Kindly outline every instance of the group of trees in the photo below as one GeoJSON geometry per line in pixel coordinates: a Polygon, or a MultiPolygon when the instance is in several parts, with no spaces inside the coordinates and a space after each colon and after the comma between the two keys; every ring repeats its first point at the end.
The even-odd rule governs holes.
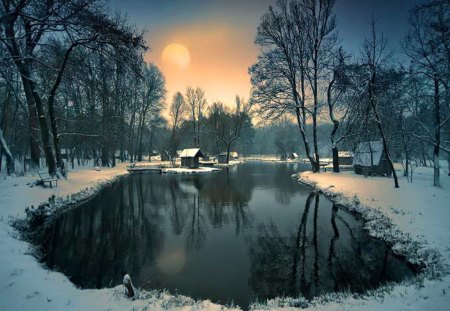
{"type": "Polygon", "coordinates": [[[142,157],[143,140],[148,139],[146,134],[163,121],[159,116],[165,94],[165,80],[158,68],[143,61],[143,54],[147,49],[142,35],[121,16],[111,14],[99,0],[56,0],[52,1],[24,0],[19,1],[1,0],[0,6],[0,128],[1,154],[6,156],[8,173],[14,171],[14,159],[19,159],[33,170],[43,165],[39,162],[43,155],[50,174],[65,173],[63,157],[72,162],[77,161],[93,160],[96,165],[114,166],[116,150],[120,150],[122,158],[127,150],[131,157],[142,157]]]}
{"type": "Polygon", "coordinates": [[[188,87],[184,96],[179,92],[175,93],[169,108],[170,120],[171,125],[170,136],[166,145],[161,147],[168,151],[170,158],[175,158],[177,150],[183,147],[199,147],[204,151],[215,155],[221,152],[227,152],[227,160],[228,162],[230,152],[240,144],[240,149],[245,150],[242,145],[250,146],[254,133],[251,114],[251,104],[238,96],[236,96],[234,107],[231,107],[220,102],[215,102],[210,105],[207,103],[204,90],[198,87],[196,88],[188,87]]]}
{"type": "MultiPolygon", "coordinates": [[[[329,137],[334,171],[339,172],[338,148],[354,148],[359,141],[382,140],[385,154],[392,169],[394,155],[400,154],[405,161],[405,172],[407,176],[411,159],[415,159],[427,166],[431,161],[434,166],[434,185],[439,186],[440,159],[443,151],[450,158],[450,93],[449,88],[450,66],[450,0],[432,0],[411,10],[410,31],[402,43],[403,49],[396,61],[388,49],[387,38],[378,32],[374,18],[370,23],[371,29],[362,43],[359,55],[351,55],[338,45],[337,26],[334,11],[335,0],[279,0],[262,18],[255,41],[261,51],[257,62],[249,69],[252,83],[252,100],[259,107],[258,112],[263,119],[278,122],[287,119],[296,124],[306,157],[310,160],[313,171],[319,172],[320,160],[318,138],[318,121],[333,124],[329,137]]],[[[393,170],[395,187],[399,186],[396,174],[393,170]]]]}
{"type": "Polygon", "coordinates": [[[243,129],[251,136],[251,124],[248,105],[238,98],[234,110],[218,102],[209,107],[202,88],[188,88],[185,95],[176,93],[169,107],[169,120],[163,117],[166,101],[166,85],[164,76],[155,65],[144,62],[143,55],[148,49],[141,33],[122,16],[110,12],[101,0],[55,0],[51,1],[29,0],[0,0],[0,171],[5,158],[8,175],[23,164],[23,170],[36,170],[47,166],[50,175],[64,175],[68,165],[83,164],[89,161],[98,166],[114,166],[117,160],[141,161],[144,156],[153,154],[154,150],[166,151],[173,157],[182,142],[186,147],[199,146],[211,152],[228,151],[234,146],[243,129]]]}

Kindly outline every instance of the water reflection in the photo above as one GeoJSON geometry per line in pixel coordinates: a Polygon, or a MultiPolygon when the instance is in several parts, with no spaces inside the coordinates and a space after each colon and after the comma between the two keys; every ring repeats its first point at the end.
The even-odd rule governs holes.
{"type": "Polygon", "coordinates": [[[208,175],[166,175],[138,174],[129,176],[102,191],[98,196],[79,207],[61,215],[52,225],[45,229],[39,241],[47,266],[62,270],[76,285],[89,288],[99,288],[120,284],[124,273],[130,273],[137,285],[146,288],[164,288],[197,298],[226,303],[233,301],[245,308],[252,300],[270,298],[281,295],[313,297],[326,292],[347,289],[358,291],[377,286],[381,282],[401,279],[413,272],[390,252],[383,243],[369,238],[364,232],[362,222],[346,211],[337,207],[325,198],[296,183],[289,176],[300,168],[292,165],[261,163],[248,163],[208,175]]]}
{"type": "Polygon", "coordinates": [[[282,234],[277,226],[272,222],[259,224],[257,234],[251,241],[250,246],[251,275],[250,280],[251,287],[261,299],[272,298],[274,293],[281,296],[302,296],[310,299],[326,292],[339,291],[349,289],[354,292],[361,292],[366,289],[374,287],[378,284],[390,281],[398,281],[407,276],[413,275],[413,271],[389,250],[383,242],[371,238],[364,233],[362,222],[353,220],[355,216],[333,204],[331,208],[330,226],[323,221],[329,214],[329,204],[321,204],[321,195],[312,192],[307,197],[305,205],[297,224],[296,230],[286,235],[282,234]]]}

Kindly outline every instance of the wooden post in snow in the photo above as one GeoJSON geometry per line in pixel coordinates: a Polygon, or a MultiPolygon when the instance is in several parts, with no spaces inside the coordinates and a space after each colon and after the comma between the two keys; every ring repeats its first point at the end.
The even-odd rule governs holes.
{"type": "Polygon", "coordinates": [[[125,286],[126,294],[129,298],[131,298],[135,296],[133,285],[130,276],[127,274],[126,274],[123,279],[123,285],[125,286]]]}

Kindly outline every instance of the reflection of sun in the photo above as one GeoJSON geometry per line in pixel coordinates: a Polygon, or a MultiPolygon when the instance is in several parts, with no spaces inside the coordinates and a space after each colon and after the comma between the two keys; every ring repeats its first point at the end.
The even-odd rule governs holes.
{"type": "Polygon", "coordinates": [[[178,67],[185,68],[189,65],[190,61],[190,55],[188,49],[184,46],[180,44],[174,43],[173,43],[166,46],[163,51],[161,57],[164,64],[170,65],[178,67]]]}
{"type": "Polygon", "coordinates": [[[160,254],[156,261],[156,265],[161,272],[168,275],[173,275],[178,273],[184,268],[186,259],[185,256],[185,252],[181,249],[176,248],[172,250],[167,250],[160,254]]]}

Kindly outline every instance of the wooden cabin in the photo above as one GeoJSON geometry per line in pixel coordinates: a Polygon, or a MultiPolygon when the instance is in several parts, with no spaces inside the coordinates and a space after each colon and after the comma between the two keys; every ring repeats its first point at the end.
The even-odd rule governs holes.
{"type": "MultiPolygon", "coordinates": [[[[227,164],[226,157],[227,159],[227,152],[223,152],[219,154],[217,158],[219,164],[227,164]]],[[[229,161],[233,161],[238,159],[239,157],[237,152],[230,152],[229,157],[229,161]]]]}
{"type": "Polygon", "coordinates": [[[339,161],[339,165],[353,165],[354,157],[353,153],[350,151],[339,151],[338,154],[339,161]]]}
{"type": "Polygon", "coordinates": [[[192,148],[188,149],[184,149],[180,155],[181,159],[181,167],[195,168],[199,168],[199,158],[203,157],[203,155],[202,151],[198,148],[192,148]]]}
{"type": "Polygon", "coordinates": [[[359,143],[355,151],[353,163],[356,174],[369,175],[386,175],[390,176],[392,172],[385,154],[382,141],[373,141],[369,142],[365,142],[359,143]]]}
{"type": "MultiPolygon", "coordinates": [[[[219,164],[227,164],[227,152],[223,152],[221,153],[217,156],[217,160],[219,164]]],[[[231,159],[231,153],[229,159],[230,161],[231,159]]]]}

